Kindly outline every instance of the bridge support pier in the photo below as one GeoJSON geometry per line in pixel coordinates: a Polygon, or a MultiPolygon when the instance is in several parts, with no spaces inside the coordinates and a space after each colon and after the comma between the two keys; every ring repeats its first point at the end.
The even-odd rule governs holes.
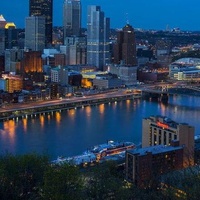
{"type": "Polygon", "coordinates": [[[166,93],[162,93],[160,96],[160,101],[163,102],[168,102],[168,97],[170,96],[166,93]]]}
{"type": "Polygon", "coordinates": [[[153,92],[143,91],[142,93],[142,97],[145,99],[159,101],[163,102],[167,102],[168,100],[168,93],[164,92],[153,92]]]}

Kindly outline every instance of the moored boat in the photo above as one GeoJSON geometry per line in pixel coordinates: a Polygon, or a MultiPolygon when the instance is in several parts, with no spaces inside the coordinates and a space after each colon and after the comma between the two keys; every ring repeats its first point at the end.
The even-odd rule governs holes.
{"type": "Polygon", "coordinates": [[[115,155],[125,151],[128,150],[136,148],[135,144],[131,142],[120,142],[108,141],[107,143],[99,145],[93,147],[90,151],[96,155],[97,159],[97,161],[102,159],[102,158],[106,156],[115,155]]]}
{"type": "Polygon", "coordinates": [[[52,164],[56,164],[60,165],[66,163],[74,165],[85,165],[101,161],[110,160],[112,160],[112,156],[124,153],[127,149],[128,150],[136,148],[136,146],[134,143],[130,142],[120,142],[108,141],[108,142],[103,144],[97,145],[86,151],[83,154],[71,157],[58,157],[56,160],[52,161],[52,164]],[[109,159],[105,159],[106,156],[109,159]]]}

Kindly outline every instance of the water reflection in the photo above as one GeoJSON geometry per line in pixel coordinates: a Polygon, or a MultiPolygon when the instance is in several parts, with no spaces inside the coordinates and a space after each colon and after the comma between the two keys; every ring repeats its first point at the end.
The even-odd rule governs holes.
{"type": "Polygon", "coordinates": [[[128,111],[130,107],[131,100],[126,100],[126,105],[128,111]]]}
{"type": "Polygon", "coordinates": [[[99,106],[99,110],[100,114],[104,114],[105,109],[105,105],[104,104],[100,104],[99,106]]]}
{"type": "Polygon", "coordinates": [[[91,106],[87,106],[87,108],[86,106],[84,110],[85,112],[88,119],[91,115],[91,106]]]}
{"type": "Polygon", "coordinates": [[[57,111],[55,117],[57,126],[58,125],[59,125],[61,121],[61,113],[57,111]]]}
{"type": "Polygon", "coordinates": [[[137,144],[137,143],[141,142],[142,126],[142,119],[151,115],[163,115],[168,117],[177,122],[185,122],[195,127],[195,133],[200,135],[200,126],[199,122],[200,110],[200,98],[195,97],[191,98],[183,97],[170,97],[168,105],[160,102],[146,101],[139,99],[124,101],[115,103],[115,102],[93,106],[86,106],[83,108],[72,109],[61,112],[50,112],[44,116],[45,115],[33,115],[23,119],[19,118],[18,122],[12,120],[0,123],[0,152],[7,150],[14,153],[26,153],[32,151],[42,152],[44,148],[48,149],[50,153],[55,158],[60,155],[65,155],[67,156],[79,154],[91,146],[102,143],[109,139],[117,141],[131,141],[137,144]],[[39,134],[40,130],[45,134],[39,134]]]}
{"type": "Polygon", "coordinates": [[[26,134],[27,131],[27,123],[28,119],[27,118],[23,118],[22,121],[23,125],[23,129],[26,134]]]}
{"type": "Polygon", "coordinates": [[[45,118],[44,120],[44,115],[40,115],[39,119],[40,121],[41,128],[44,128],[44,124],[45,118]]]}
{"type": "Polygon", "coordinates": [[[48,122],[51,120],[51,115],[53,115],[53,112],[50,116],[49,112],[47,116],[48,122]]]}
{"type": "MultiPolygon", "coordinates": [[[[7,134],[9,140],[12,145],[14,145],[15,141],[15,132],[16,128],[15,126],[15,122],[14,120],[11,120],[4,122],[4,126],[5,134],[7,134]]],[[[5,136],[6,138],[6,135],[5,136]]]]}

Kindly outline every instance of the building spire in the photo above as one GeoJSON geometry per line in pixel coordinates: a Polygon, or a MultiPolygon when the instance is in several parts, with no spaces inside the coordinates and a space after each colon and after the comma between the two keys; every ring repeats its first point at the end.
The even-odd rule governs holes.
{"type": "Polygon", "coordinates": [[[129,20],[128,13],[126,13],[126,24],[129,25],[129,20]]]}

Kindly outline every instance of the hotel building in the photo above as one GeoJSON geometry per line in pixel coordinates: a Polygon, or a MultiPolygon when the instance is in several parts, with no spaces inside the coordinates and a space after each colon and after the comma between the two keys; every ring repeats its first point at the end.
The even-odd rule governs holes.
{"type": "Polygon", "coordinates": [[[151,116],[151,117],[143,119],[142,128],[143,126],[142,135],[142,146],[143,148],[151,146],[162,145],[168,146],[172,144],[172,141],[179,141],[179,145],[184,147],[184,153],[183,166],[186,167],[194,164],[194,127],[189,125],[185,123],[178,123],[173,121],[169,118],[161,116],[151,116]]]}

